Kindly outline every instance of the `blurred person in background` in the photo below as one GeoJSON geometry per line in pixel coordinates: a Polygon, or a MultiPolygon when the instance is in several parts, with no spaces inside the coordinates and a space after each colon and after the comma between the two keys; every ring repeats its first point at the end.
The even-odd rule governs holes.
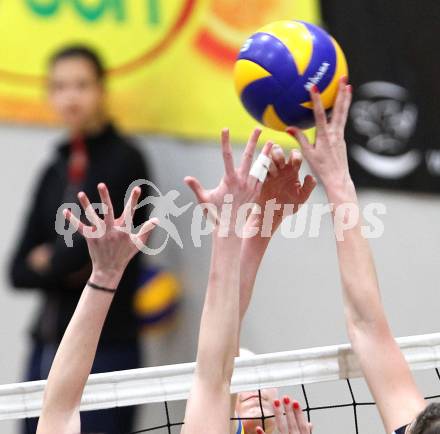
{"type": "MultiPolygon", "coordinates": [[[[10,265],[10,277],[13,287],[20,290],[38,290],[43,300],[32,328],[32,347],[26,370],[26,381],[46,379],[58,346],[76,306],[91,270],[91,266],[86,243],[78,234],[74,234],[73,247],[67,247],[62,236],[58,235],[55,229],[55,221],[58,209],[63,203],[77,202],[77,192],[84,191],[93,202],[100,202],[95,186],[100,182],[106,183],[115,202],[115,213],[122,213],[126,191],[133,181],[139,179],[149,179],[143,157],[127,138],[123,137],[111,121],[106,110],[105,70],[99,57],[89,48],[82,46],[70,46],[56,53],[49,62],[48,94],[51,105],[67,129],[66,138],[57,148],[50,163],[36,183],[34,194],[29,198],[29,211],[10,265]]],[[[93,373],[137,368],[141,365],[137,323],[133,310],[132,301],[137,285],[141,258],[138,254],[128,266],[120,284],[121,289],[116,296],[102,333],[102,337],[92,369],[93,373]]],[[[127,431],[133,430],[134,408],[126,408],[84,413],[82,420],[83,433],[116,433],[120,425],[127,431]]],[[[22,427],[25,434],[35,434],[37,421],[32,419],[22,427]]],[[[145,220],[145,212],[138,210],[133,221],[136,226],[145,220]]]]}

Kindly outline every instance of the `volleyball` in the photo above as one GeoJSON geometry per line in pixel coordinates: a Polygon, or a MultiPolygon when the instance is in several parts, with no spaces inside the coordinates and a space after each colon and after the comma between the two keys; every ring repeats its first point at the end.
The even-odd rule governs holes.
{"type": "Polygon", "coordinates": [[[315,84],[319,89],[324,107],[329,112],[334,104],[340,79],[349,74],[345,55],[336,40],[320,27],[303,21],[286,20],[275,22],[265,26],[248,38],[241,49],[234,67],[234,79],[236,91],[249,114],[264,125],[276,130],[283,131],[290,125],[305,129],[314,126],[313,107],[310,96],[310,88],[315,84]]]}
{"type": "Polygon", "coordinates": [[[134,297],[134,309],[138,322],[142,329],[150,329],[154,326],[166,325],[166,323],[177,311],[179,307],[181,299],[181,288],[180,283],[176,277],[171,273],[153,265],[141,269],[139,280],[139,284],[134,297]]]}

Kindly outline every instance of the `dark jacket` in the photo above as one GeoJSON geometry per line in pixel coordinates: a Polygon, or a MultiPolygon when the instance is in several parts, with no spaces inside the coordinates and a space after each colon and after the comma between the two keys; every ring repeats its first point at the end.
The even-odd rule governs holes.
{"type": "MultiPolygon", "coordinates": [[[[43,343],[59,343],[74,311],[82,291],[90,274],[91,266],[86,243],[78,233],[73,236],[73,247],[67,247],[62,236],[55,232],[55,219],[58,208],[65,202],[77,202],[76,193],[81,190],[85,191],[91,202],[100,202],[97,186],[98,182],[105,182],[109,189],[116,217],[122,213],[126,189],[135,179],[149,179],[142,155],[128,140],[119,134],[110,123],[99,135],[86,137],[85,141],[89,156],[89,163],[83,183],[73,188],[68,181],[67,166],[70,149],[69,143],[63,143],[59,146],[54,159],[43,173],[32,197],[28,198],[30,203],[30,211],[10,267],[10,278],[13,286],[18,289],[35,289],[40,291],[43,297],[43,301],[32,330],[33,339],[43,343]],[[49,271],[42,275],[34,271],[27,265],[27,257],[33,248],[44,243],[50,243],[55,248],[49,271]]],[[[137,327],[132,305],[132,299],[137,283],[141,254],[138,254],[127,267],[112,305],[102,333],[101,343],[117,343],[135,341],[137,336],[137,327]]],[[[136,227],[146,219],[145,210],[137,210],[134,221],[136,227]]],[[[144,188],[143,195],[147,194],[144,188]]]]}

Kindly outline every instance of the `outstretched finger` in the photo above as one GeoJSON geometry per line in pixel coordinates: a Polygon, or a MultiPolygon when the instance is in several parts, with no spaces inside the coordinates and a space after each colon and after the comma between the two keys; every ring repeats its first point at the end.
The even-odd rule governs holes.
{"type": "Polygon", "coordinates": [[[317,134],[323,132],[327,126],[327,118],[325,110],[323,106],[320,93],[318,87],[315,85],[313,85],[310,90],[310,93],[313,104],[313,109],[317,131],[317,134]]]}
{"type": "Polygon", "coordinates": [[[270,157],[273,144],[272,142],[268,141],[263,148],[259,156],[250,170],[249,175],[247,181],[249,186],[254,189],[257,194],[261,193],[262,186],[265,180],[270,169],[270,165],[273,163],[270,157]]]}
{"type": "Polygon", "coordinates": [[[303,152],[305,154],[310,151],[314,149],[314,147],[309,141],[307,137],[304,133],[303,131],[298,128],[290,126],[286,130],[287,133],[297,140],[297,141],[300,145],[301,149],[303,152]]]}
{"type": "Polygon", "coordinates": [[[103,183],[99,183],[98,186],[98,190],[102,203],[106,205],[107,209],[104,213],[104,219],[105,223],[111,227],[113,226],[114,222],[114,213],[113,206],[107,186],[103,183]]]}
{"type": "Polygon", "coordinates": [[[278,175],[278,169],[276,165],[272,158],[272,160],[269,166],[269,172],[270,176],[274,177],[275,179],[278,175]]]}
{"type": "Polygon", "coordinates": [[[197,200],[200,204],[203,203],[207,202],[207,199],[205,190],[200,183],[195,177],[189,177],[189,176],[184,178],[184,181],[188,186],[194,193],[197,199],[197,200]]]}
{"type": "Polygon", "coordinates": [[[343,105],[345,97],[345,90],[347,83],[347,77],[345,76],[340,79],[338,86],[338,90],[335,102],[333,108],[331,119],[331,124],[334,126],[338,126],[343,118],[343,105]]]}
{"type": "Polygon", "coordinates": [[[294,149],[290,152],[289,162],[292,167],[293,172],[296,177],[297,181],[299,178],[299,171],[301,167],[302,163],[302,154],[298,150],[294,149]]]}
{"type": "Polygon", "coordinates": [[[159,225],[159,219],[155,218],[152,218],[145,222],[142,226],[138,234],[137,233],[137,238],[144,244],[146,243],[152,231],[155,227],[159,225]]]}
{"type": "Polygon", "coordinates": [[[278,169],[282,169],[284,168],[286,163],[283,149],[278,145],[274,144],[272,148],[271,155],[273,161],[277,168],[278,169]]]}
{"type": "Polygon", "coordinates": [[[273,146],[274,145],[272,141],[267,141],[262,150],[261,153],[262,154],[268,157],[270,157],[273,146]]]}
{"type": "Polygon", "coordinates": [[[300,405],[297,401],[294,401],[292,406],[294,415],[295,416],[297,425],[299,429],[299,433],[302,434],[309,434],[310,432],[309,424],[305,417],[300,405]]]}
{"type": "Polygon", "coordinates": [[[231,177],[235,175],[234,163],[233,160],[232,149],[230,141],[230,135],[228,129],[222,129],[221,139],[222,153],[223,157],[226,176],[231,177]]]}
{"type": "Polygon", "coordinates": [[[344,93],[344,97],[342,107],[341,117],[339,125],[340,128],[344,129],[347,122],[348,115],[352,99],[352,96],[353,90],[351,85],[347,85],[345,88],[344,93]]]}
{"type": "Polygon", "coordinates": [[[315,187],[316,187],[317,183],[316,179],[312,176],[311,175],[307,175],[304,180],[303,186],[301,188],[301,193],[300,201],[301,203],[305,203],[309,198],[315,187]]]}
{"type": "Polygon", "coordinates": [[[299,428],[294,414],[292,405],[289,396],[288,398],[287,396],[283,398],[284,409],[286,417],[288,429],[290,434],[299,434],[299,428]]]}
{"type": "Polygon", "coordinates": [[[283,413],[280,400],[276,399],[273,404],[273,408],[274,412],[276,427],[280,434],[287,434],[287,427],[283,413]]]}
{"type": "Polygon", "coordinates": [[[98,228],[102,223],[102,221],[92,206],[87,196],[84,192],[79,192],[78,194],[78,198],[81,205],[84,210],[88,220],[94,225],[98,228]]]}
{"type": "Polygon", "coordinates": [[[260,136],[262,131],[260,128],[255,128],[251,134],[244,151],[243,154],[240,168],[241,174],[248,175],[251,168],[256,147],[260,136]]]}
{"type": "Polygon", "coordinates": [[[124,220],[127,222],[127,220],[131,223],[133,219],[135,211],[136,211],[136,206],[140,197],[142,189],[140,188],[141,187],[137,186],[132,189],[130,196],[124,208],[123,215],[124,220]]]}
{"type": "Polygon", "coordinates": [[[64,217],[69,221],[80,234],[84,236],[84,229],[85,225],[72,213],[70,209],[64,209],[63,212],[64,217]]]}

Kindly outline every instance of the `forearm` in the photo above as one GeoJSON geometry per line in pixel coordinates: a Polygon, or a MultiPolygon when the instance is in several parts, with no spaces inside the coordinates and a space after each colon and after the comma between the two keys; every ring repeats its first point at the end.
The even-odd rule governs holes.
{"type": "MultiPolygon", "coordinates": [[[[258,229],[257,235],[252,237],[243,239],[240,256],[240,271],[239,294],[239,324],[237,332],[236,349],[235,354],[238,358],[240,351],[240,335],[242,322],[247,311],[251,300],[257,274],[262,260],[272,237],[279,225],[282,219],[274,219],[270,236],[266,237],[261,236],[261,232],[263,225],[263,218],[259,215],[252,214],[248,219],[246,223],[244,232],[250,229],[258,229]]],[[[231,395],[231,409],[230,411],[231,417],[234,417],[236,404],[237,394],[231,395]]],[[[237,430],[236,421],[232,421],[230,433],[234,434],[237,430]]]]}
{"type": "MultiPolygon", "coordinates": [[[[79,406],[84,387],[90,373],[102,329],[114,295],[113,293],[97,290],[86,286],[61,342],[50,371],[44,397],[43,413],[48,412],[69,413],[76,410],[79,406]]],[[[90,280],[97,285],[116,289],[121,277],[121,273],[115,273],[111,275],[106,275],[97,271],[93,271],[90,280]]]]}
{"type": "Polygon", "coordinates": [[[239,281],[240,271],[239,258],[242,240],[234,235],[227,237],[218,237],[216,233],[213,238],[211,265],[207,290],[201,321],[199,339],[197,361],[197,369],[199,378],[205,378],[209,381],[217,381],[222,382],[229,381],[232,374],[234,359],[238,342],[239,318],[239,281]]]}
{"type": "Polygon", "coordinates": [[[281,223],[283,217],[275,215],[269,236],[262,236],[263,221],[264,217],[261,215],[256,215],[252,214],[247,220],[245,230],[258,230],[257,235],[243,240],[240,258],[240,325],[248,309],[252,296],[256,278],[258,271],[265,253],[273,235],[281,223]]]}
{"type": "MultiPolygon", "coordinates": [[[[371,326],[381,327],[386,325],[386,319],[380,295],[374,263],[368,241],[363,237],[361,229],[362,220],[354,185],[351,180],[347,180],[337,185],[326,186],[328,200],[334,206],[333,211],[335,230],[338,235],[342,234],[342,237],[338,236],[336,240],[343,291],[343,295],[347,324],[350,331],[360,328],[368,327],[368,330],[373,330],[371,326]],[[343,218],[349,218],[348,214],[341,212],[346,206],[357,214],[355,210],[359,211],[357,221],[351,229],[346,229],[340,232],[338,225],[344,225],[343,218]]],[[[351,215],[351,219],[357,217],[356,215],[351,215]]]]}

